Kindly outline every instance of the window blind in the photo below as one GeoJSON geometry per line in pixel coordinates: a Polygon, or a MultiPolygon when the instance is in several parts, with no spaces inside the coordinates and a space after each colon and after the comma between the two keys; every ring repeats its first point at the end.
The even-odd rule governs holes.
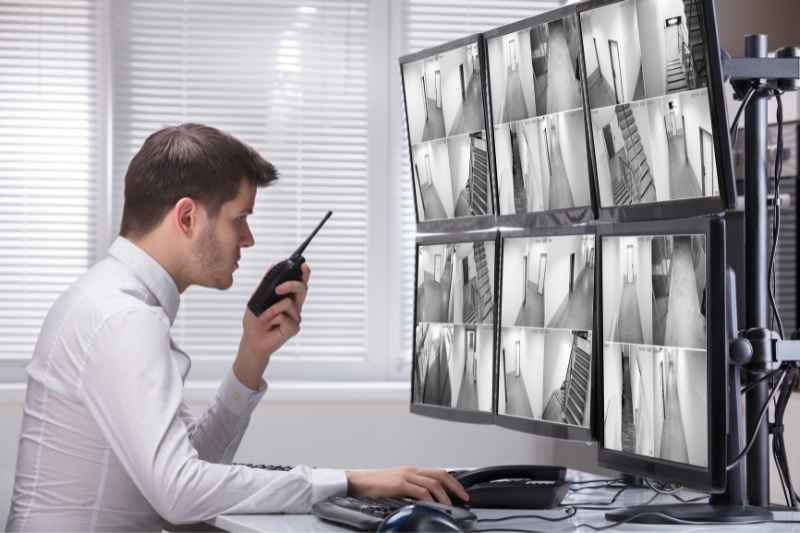
{"type": "Polygon", "coordinates": [[[91,0],[54,1],[0,2],[0,250],[0,362],[14,371],[2,374],[5,379],[24,379],[22,368],[32,354],[44,317],[58,295],[95,260],[95,229],[97,220],[98,166],[101,160],[98,156],[97,99],[96,11],[91,0]]]}
{"type": "MultiPolygon", "coordinates": [[[[305,367],[327,377],[354,377],[358,372],[342,370],[350,362],[354,367],[366,357],[367,189],[367,66],[368,0],[295,2],[272,0],[203,1],[161,0],[128,0],[113,3],[114,111],[114,232],[118,231],[122,207],[124,174],[131,158],[147,136],[161,127],[192,121],[220,128],[254,147],[279,170],[280,180],[259,192],[250,222],[257,245],[244,251],[231,289],[224,292],[194,287],[185,292],[173,331],[177,341],[194,359],[196,369],[215,362],[231,363],[236,352],[246,302],[270,264],[288,257],[330,209],[335,213],[304,254],[312,269],[311,290],[303,314],[303,333],[289,342],[271,359],[270,377],[308,378],[296,365],[314,361],[305,367]],[[325,358],[332,364],[328,367],[318,363],[325,358]]],[[[219,378],[218,367],[208,377],[219,378]]],[[[193,370],[193,377],[205,377],[193,370]]]]}
{"type": "MultiPolygon", "coordinates": [[[[569,3],[563,0],[518,1],[506,0],[407,0],[404,7],[403,48],[402,54],[408,54],[476,33],[482,32],[557,8],[569,3]]],[[[403,113],[401,159],[401,229],[401,307],[403,348],[401,352],[406,369],[410,368],[412,349],[413,318],[415,289],[414,284],[414,254],[416,223],[412,193],[412,185],[409,169],[407,135],[403,113]]],[[[401,91],[400,110],[404,113],[401,91]]]]}

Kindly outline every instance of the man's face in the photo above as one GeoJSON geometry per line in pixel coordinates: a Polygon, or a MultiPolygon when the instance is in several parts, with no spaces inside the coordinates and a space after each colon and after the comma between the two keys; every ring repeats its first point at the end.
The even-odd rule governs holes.
{"type": "Polygon", "coordinates": [[[233,282],[233,273],[238,267],[238,262],[241,256],[241,248],[253,246],[254,240],[246,218],[252,213],[257,188],[244,178],[241,182],[239,192],[234,199],[222,205],[215,219],[206,218],[194,247],[194,258],[197,262],[196,267],[196,283],[203,286],[224,289],[230,288],[233,282]]]}

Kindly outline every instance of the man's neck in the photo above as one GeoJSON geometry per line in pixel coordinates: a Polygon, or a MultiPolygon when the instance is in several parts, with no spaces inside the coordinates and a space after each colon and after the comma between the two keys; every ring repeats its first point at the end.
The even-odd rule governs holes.
{"type": "Polygon", "coordinates": [[[142,237],[123,236],[146,253],[158,263],[171,276],[177,287],[179,294],[182,294],[189,285],[183,273],[184,270],[176,256],[176,250],[167,243],[167,239],[157,235],[155,231],[142,237]]]}

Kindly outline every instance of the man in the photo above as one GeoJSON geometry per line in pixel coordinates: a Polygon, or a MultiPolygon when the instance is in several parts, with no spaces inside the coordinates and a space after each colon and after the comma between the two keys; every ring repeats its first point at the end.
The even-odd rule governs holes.
{"type": "Polygon", "coordinates": [[[225,513],[307,512],[313,503],[333,495],[406,496],[449,503],[445,488],[465,499],[464,489],[443,470],[405,468],[371,471],[339,471],[298,466],[289,472],[275,472],[230,465],[254,408],[268,387],[262,378],[272,354],[299,331],[310,271],[304,264],[302,282],[285,282],[277,292],[288,296],[257,317],[246,308],[238,352],[209,409],[198,420],[191,415],[181,395],[191,360],[171,338],[170,329],[178,310],[180,294],[192,284],[223,289],[231,287],[242,248],[255,244],[246,219],[253,209],[257,189],[278,178],[272,165],[236,139],[208,126],[186,124],[152,133],[130,163],[125,179],[125,198],[120,235],[109,249],[109,256],[92,267],[57,300],[45,320],[28,371],[29,375],[13,495],[7,530],[93,531],[98,530],[161,530],[160,517],[172,523],[198,522],[225,513]]]}

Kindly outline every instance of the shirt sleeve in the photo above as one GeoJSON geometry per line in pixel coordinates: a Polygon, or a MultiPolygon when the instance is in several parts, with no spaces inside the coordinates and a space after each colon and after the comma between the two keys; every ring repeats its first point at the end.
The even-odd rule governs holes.
{"type": "MultiPolygon", "coordinates": [[[[170,354],[168,322],[157,311],[137,308],[120,312],[105,320],[90,341],[87,360],[81,375],[80,394],[111,448],[137,487],[161,517],[173,524],[202,521],[224,513],[308,512],[313,504],[328,497],[346,492],[346,479],[343,471],[311,468],[301,465],[288,472],[265,471],[241,466],[212,463],[202,460],[190,440],[188,429],[180,416],[183,386],[179,369],[170,354]]],[[[224,397],[220,401],[225,408],[228,400],[224,397]]]]}
{"type": "Polygon", "coordinates": [[[252,412],[267,390],[267,384],[262,380],[259,391],[253,391],[241,383],[231,368],[225,375],[218,389],[214,400],[199,418],[194,418],[185,402],[181,402],[180,415],[189,432],[189,437],[200,458],[205,461],[229,464],[233,459],[249,423],[252,412]]]}

